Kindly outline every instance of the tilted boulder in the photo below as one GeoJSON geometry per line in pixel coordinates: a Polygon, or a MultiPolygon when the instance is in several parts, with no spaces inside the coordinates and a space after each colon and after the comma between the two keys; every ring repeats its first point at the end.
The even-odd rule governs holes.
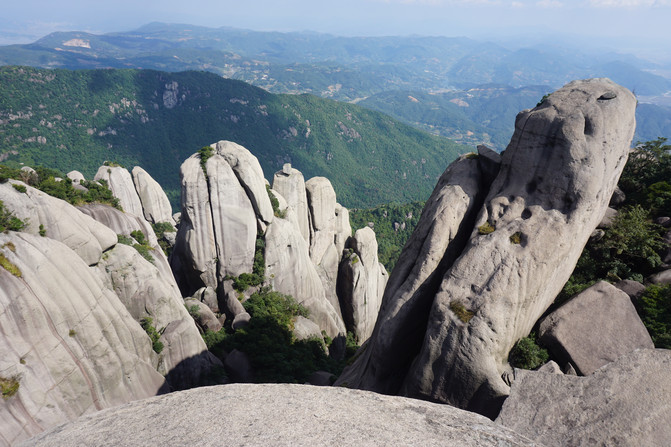
{"type": "Polygon", "coordinates": [[[23,231],[36,235],[42,233],[47,237],[60,241],[76,252],[88,265],[96,264],[104,251],[116,244],[117,240],[116,233],[104,225],[97,222],[89,216],[83,214],[70,204],[20,182],[11,179],[8,183],[0,184],[0,198],[14,215],[28,224],[23,231]],[[19,184],[26,187],[25,193],[15,190],[12,184],[19,184]]]}
{"type": "Polygon", "coordinates": [[[0,400],[0,443],[9,445],[54,426],[75,419],[81,415],[137,399],[152,396],[167,388],[164,377],[156,371],[151,362],[154,355],[149,338],[111,289],[106,288],[101,278],[75,252],[56,240],[24,233],[0,234],[0,253],[16,269],[13,273],[0,266],[0,376],[18,380],[17,394],[0,400]]]}
{"type": "Polygon", "coordinates": [[[141,202],[136,190],[130,173],[125,168],[118,166],[101,166],[94,177],[94,180],[105,180],[114,197],[118,199],[123,211],[138,216],[143,216],[143,211],[141,202]]]}
{"type": "Polygon", "coordinates": [[[671,351],[659,349],[646,349],[632,352],[584,377],[545,373],[534,371],[515,370],[515,379],[508,397],[496,422],[549,447],[556,446],[655,446],[668,445],[671,435],[671,377],[671,351]]]}
{"type": "Polygon", "coordinates": [[[551,351],[554,357],[563,363],[570,362],[581,375],[589,375],[602,366],[615,360],[619,357],[636,349],[654,349],[654,344],[647,330],[640,319],[629,297],[625,292],[606,282],[600,281],[572,298],[541,321],[539,328],[539,341],[551,351]]]}
{"type": "Polygon", "coordinates": [[[459,447],[525,447],[535,445],[532,441],[481,416],[448,406],[393,396],[382,396],[367,392],[342,388],[283,384],[232,384],[173,393],[126,405],[117,409],[92,415],[29,440],[24,446],[85,445],[109,446],[130,445],[192,445],[195,432],[201,445],[243,445],[252,446],[327,445],[350,446],[373,445],[413,445],[459,447]]]}
{"type": "Polygon", "coordinates": [[[132,177],[135,188],[141,203],[144,218],[148,221],[152,223],[166,222],[174,225],[174,220],[172,217],[172,208],[166,194],[159,184],[141,167],[137,166],[132,169],[132,177]]]}
{"type": "Polygon", "coordinates": [[[378,247],[374,231],[367,226],[356,231],[355,236],[350,239],[350,251],[343,259],[340,265],[337,293],[340,300],[340,307],[347,330],[354,333],[360,344],[369,338],[374,328],[387,280],[387,273],[384,267],[378,260],[377,251],[378,247]]]}
{"type": "MultiPolygon", "coordinates": [[[[390,280],[376,327],[368,347],[340,381],[348,380],[352,386],[432,400],[495,415],[509,390],[506,378],[510,373],[507,357],[515,342],[529,333],[536,321],[550,305],[569,277],[590,235],[603,216],[626,160],[634,130],[636,99],[629,91],[605,79],[572,82],[551,95],[537,107],[519,114],[511,142],[503,155],[499,172],[489,188],[482,190],[477,186],[455,203],[464,211],[474,203],[479,214],[473,223],[471,212],[450,212],[452,225],[468,235],[466,242],[458,235],[443,248],[434,251],[438,257],[427,260],[417,254],[422,237],[413,237],[404,250],[390,280]],[[407,328],[398,323],[407,319],[415,320],[407,328]],[[485,202],[470,199],[479,193],[485,202]],[[388,349],[399,345],[407,352],[388,349]],[[427,264],[437,265],[426,272],[427,264]]],[[[415,233],[432,225],[420,221],[415,233]]],[[[436,206],[430,198],[427,209],[436,206]]],[[[458,187],[459,183],[450,182],[449,186],[458,187]]]]}

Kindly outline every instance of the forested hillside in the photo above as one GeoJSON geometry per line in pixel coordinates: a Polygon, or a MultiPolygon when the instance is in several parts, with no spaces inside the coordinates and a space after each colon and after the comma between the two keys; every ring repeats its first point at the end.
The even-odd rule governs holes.
{"type": "Polygon", "coordinates": [[[274,95],[240,81],[228,80],[206,72],[167,73],[147,70],[46,70],[10,66],[0,68],[0,160],[10,164],[44,165],[66,171],[77,168],[89,178],[106,159],[126,166],[141,165],[163,185],[175,205],[179,196],[179,166],[185,158],[201,147],[223,139],[232,140],[250,149],[259,159],[267,178],[289,161],[308,177],[323,176],[329,178],[344,206],[366,207],[389,202],[406,202],[426,198],[446,165],[460,153],[469,150],[444,138],[434,137],[380,113],[349,104],[340,103],[307,95],[274,95]]]}

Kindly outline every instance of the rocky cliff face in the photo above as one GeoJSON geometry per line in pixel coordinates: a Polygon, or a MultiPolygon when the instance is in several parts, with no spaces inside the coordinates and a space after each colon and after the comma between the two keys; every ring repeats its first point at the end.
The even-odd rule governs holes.
{"type": "Polygon", "coordinates": [[[634,128],[635,97],[628,91],[606,79],[573,82],[554,93],[535,109],[518,114],[515,132],[497,170],[492,168],[492,157],[482,149],[477,158],[463,157],[448,168],[431,196],[413,236],[405,248],[390,279],[373,336],[353,366],[341,376],[339,383],[386,393],[399,393],[454,405],[494,415],[509,391],[507,355],[516,341],[525,336],[554,299],[570,275],[589,236],[605,214],[611,196],[626,161],[634,128]]]}
{"type": "Polygon", "coordinates": [[[184,302],[154,233],[140,209],[138,215],[125,213],[105,205],[86,205],[80,209],[22,183],[13,180],[0,185],[0,198],[6,209],[28,223],[23,232],[0,233],[0,379],[3,383],[17,387],[0,401],[0,445],[9,445],[86,413],[176,389],[186,388],[199,384],[222,364],[208,352],[196,326],[184,306],[184,302]],[[144,240],[143,246],[147,249],[147,260],[135,248],[117,243],[117,234],[130,240],[131,233],[144,240]]]}
{"type": "MultiPolygon", "coordinates": [[[[347,282],[339,268],[347,238],[351,235],[347,210],[338,203],[332,186],[326,178],[316,177],[305,182],[302,173],[288,165],[275,175],[271,191],[267,188],[259,162],[246,148],[228,141],[220,141],[207,150],[193,155],[182,164],[182,218],[171,263],[183,296],[189,296],[204,288],[217,293],[216,303],[210,299],[208,304],[214,312],[225,313],[232,318],[245,312],[239,302],[240,292],[233,291],[231,278],[255,274],[254,258],[259,242],[263,247],[263,277],[260,282],[284,294],[290,295],[309,310],[311,320],[331,338],[343,337],[348,329],[364,337],[371,332],[366,330],[359,331],[357,327],[373,327],[386,277],[374,252],[365,267],[372,272],[365,278],[370,287],[368,294],[356,294],[357,306],[366,310],[346,327],[336,285],[347,282]],[[278,201],[274,211],[271,199],[278,201]]],[[[242,294],[243,300],[256,289],[252,288],[242,294]]],[[[348,275],[349,281],[360,280],[359,276],[348,275]]],[[[374,243],[374,233],[368,239],[374,243]]]]}

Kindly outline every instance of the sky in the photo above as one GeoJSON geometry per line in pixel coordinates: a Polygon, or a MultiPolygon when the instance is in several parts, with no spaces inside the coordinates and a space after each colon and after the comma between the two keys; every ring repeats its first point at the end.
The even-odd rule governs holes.
{"type": "Polygon", "coordinates": [[[132,30],[144,24],[155,21],[216,27],[225,26],[265,31],[311,31],[350,36],[411,35],[437,35],[492,39],[503,38],[520,45],[535,39],[551,40],[558,34],[572,36],[573,41],[630,52],[669,53],[671,45],[671,0],[281,0],[114,0],[21,0],[8,2],[3,6],[0,18],[0,44],[27,43],[54,31],[86,31],[96,33],[132,30]]]}

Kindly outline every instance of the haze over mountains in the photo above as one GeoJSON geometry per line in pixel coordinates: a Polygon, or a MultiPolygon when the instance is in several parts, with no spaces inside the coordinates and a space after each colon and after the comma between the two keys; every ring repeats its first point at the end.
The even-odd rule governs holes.
{"type": "Polygon", "coordinates": [[[635,92],[641,104],[638,132],[634,140],[647,140],[671,134],[671,98],[671,66],[660,57],[658,61],[649,61],[636,56],[597,49],[534,43],[512,47],[460,37],[339,37],[330,34],[262,32],[224,27],[216,28],[177,24],[151,23],[132,31],[98,35],[81,32],[59,32],[50,34],[31,44],[0,47],[0,64],[72,69],[93,68],[149,68],[167,71],[200,70],[211,71],[228,78],[243,80],[274,93],[308,93],[341,101],[361,102],[364,106],[385,112],[412,125],[469,144],[487,143],[502,151],[512,132],[512,119],[520,109],[534,107],[543,95],[574,79],[606,76],[635,92]]]}

